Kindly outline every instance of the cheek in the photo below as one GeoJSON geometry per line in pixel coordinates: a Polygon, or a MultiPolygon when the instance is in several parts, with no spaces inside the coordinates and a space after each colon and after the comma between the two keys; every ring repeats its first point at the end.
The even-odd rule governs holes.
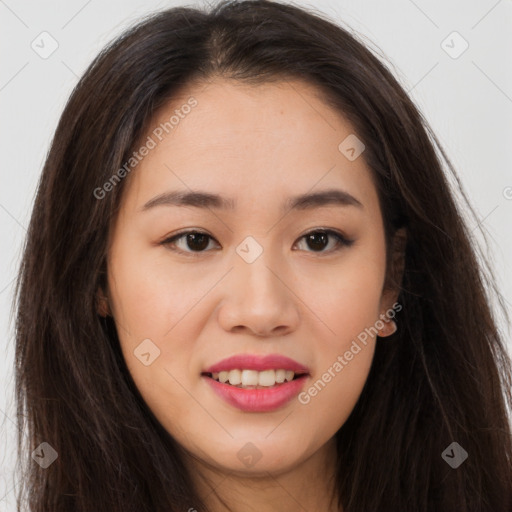
{"type": "Polygon", "coordinates": [[[125,326],[133,341],[148,338],[162,339],[169,335],[181,321],[205,295],[211,287],[213,278],[211,272],[197,272],[193,265],[177,265],[169,261],[164,249],[154,248],[150,250],[124,247],[113,248],[109,271],[109,287],[113,302],[116,321],[125,326]]]}
{"type": "Polygon", "coordinates": [[[340,350],[331,354],[327,359],[324,365],[319,365],[319,373],[314,376],[298,397],[302,425],[305,431],[313,433],[315,438],[326,439],[330,437],[343,426],[353,410],[361,394],[369,373],[374,352],[375,344],[374,339],[370,338],[363,344],[357,340],[340,350]]]}
{"type": "Polygon", "coordinates": [[[195,324],[187,321],[194,293],[187,294],[179,293],[180,285],[178,276],[171,276],[151,267],[140,265],[135,269],[130,261],[118,261],[112,276],[117,285],[112,291],[116,305],[115,318],[122,353],[129,372],[137,388],[148,407],[169,431],[172,425],[172,433],[179,436],[182,431],[182,422],[166,424],[165,418],[181,417],[190,405],[190,397],[187,393],[190,365],[195,345],[193,340],[197,338],[190,330],[196,328],[195,324]]]}
{"type": "Polygon", "coordinates": [[[374,327],[377,320],[379,311],[380,288],[383,274],[379,267],[365,271],[358,265],[359,271],[341,272],[336,279],[331,279],[331,286],[322,293],[320,287],[315,291],[320,299],[317,306],[322,315],[322,320],[329,328],[330,333],[320,337],[315,342],[315,372],[301,394],[298,398],[302,408],[302,419],[304,428],[320,437],[331,435],[343,425],[352,411],[359,398],[370,371],[375,348],[376,338],[374,327]]]}
{"type": "Polygon", "coordinates": [[[194,313],[202,305],[201,301],[218,277],[193,271],[193,265],[171,265],[164,251],[156,249],[152,251],[136,250],[133,245],[129,249],[120,245],[113,247],[109,264],[109,291],[122,352],[131,376],[149,408],[154,411],[166,411],[166,415],[177,417],[190,406],[190,397],[179,383],[190,382],[190,370],[196,346],[195,341],[200,335],[202,324],[194,313]]]}
{"type": "Polygon", "coordinates": [[[319,265],[318,271],[312,270],[307,278],[299,278],[302,283],[302,292],[306,303],[328,329],[324,332],[332,334],[325,337],[326,351],[341,350],[366,328],[372,326],[379,318],[379,309],[385,274],[385,245],[374,242],[357,248],[349,248],[335,265],[319,265]]]}
{"type": "Polygon", "coordinates": [[[347,252],[342,262],[328,270],[323,276],[315,275],[316,279],[310,279],[305,287],[308,291],[312,306],[328,330],[321,329],[327,334],[318,338],[315,344],[316,371],[299,400],[309,414],[304,414],[304,421],[311,424],[311,429],[318,421],[318,417],[324,417],[326,431],[341,426],[347,418],[358,400],[369,373],[374,353],[376,337],[376,323],[379,318],[379,306],[385,274],[385,250],[384,241],[376,237],[372,243],[351,252],[347,252]]]}

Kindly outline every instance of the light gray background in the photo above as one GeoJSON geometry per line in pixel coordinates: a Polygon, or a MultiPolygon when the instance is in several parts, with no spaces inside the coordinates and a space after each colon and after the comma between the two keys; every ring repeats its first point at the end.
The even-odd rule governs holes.
{"type": "MultiPolygon", "coordinates": [[[[321,0],[314,6],[345,26],[349,26],[374,43],[373,51],[382,52],[392,63],[392,70],[412,97],[434,129],[455,165],[489,239],[489,252],[509,309],[512,303],[512,240],[510,226],[512,213],[512,0],[387,0],[321,0]],[[452,36],[445,39],[456,30],[470,46],[457,58],[452,58],[442,47],[450,44],[452,53],[462,48],[463,41],[452,36]]],[[[106,43],[141,16],[153,10],[186,4],[180,1],[100,0],[44,1],[0,0],[0,46],[2,53],[0,76],[0,139],[1,143],[0,188],[0,324],[2,356],[0,363],[0,384],[4,392],[0,394],[0,510],[14,512],[15,415],[12,395],[13,327],[9,321],[14,279],[34,197],[35,189],[52,135],[69,94],[88,64],[106,43]],[[31,43],[42,45],[40,34],[46,30],[58,43],[58,49],[44,60],[31,47],[31,43]]],[[[510,340],[510,328],[502,323],[501,327],[510,340]]],[[[476,240],[482,240],[478,229],[473,230],[476,240]]],[[[297,1],[298,5],[313,6],[312,2],[297,1]]],[[[206,2],[191,2],[185,5],[206,5],[206,2]]]]}

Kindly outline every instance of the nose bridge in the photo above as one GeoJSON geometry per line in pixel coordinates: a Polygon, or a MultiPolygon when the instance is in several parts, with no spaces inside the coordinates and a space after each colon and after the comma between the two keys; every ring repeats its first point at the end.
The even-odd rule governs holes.
{"type": "Polygon", "coordinates": [[[241,297],[248,302],[264,307],[268,307],[273,303],[275,304],[284,298],[282,289],[283,284],[276,275],[283,266],[271,258],[271,250],[263,247],[262,243],[257,241],[250,236],[249,239],[243,242],[238,246],[237,251],[239,258],[235,265],[235,277],[240,280],[237,287],[240,286],[248,293],[243,293],[241,297]]]}
{"type": "Polygon", "coordinates": [[[263,243],[258,242],[252,237],[247,237],[236,249],[237,253],[232,274],[232,286],[228,286],[228,296],[224,297],[224,301],[219,318],[224,328],[228,330],[245,327],[254,333],[260,335],[268,335],[275,331],[282,333],[283,329],[287,330],[294,327],[298,319],[298,315],[294,295],[286,285],[286,276],[279,274],[283,272],[282,262],[272,257],[273,251],[263,248],[263,243]]]}

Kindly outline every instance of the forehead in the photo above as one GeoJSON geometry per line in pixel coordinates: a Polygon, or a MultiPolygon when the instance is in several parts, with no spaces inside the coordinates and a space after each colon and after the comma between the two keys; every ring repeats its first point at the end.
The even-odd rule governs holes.
{"type": "Polygon", "coordinates": [[[208,190],[236,200],[237,207],[248,202],[266,200],[268,206],[276,199],[305,193],[316,188],[342,188],[370,206],[377,200],[371,173],[363,158],[364,152],[357,159],[349,159],[343,151],[347,142],[357,137],[351,124],[337,111],[328,106],[321,98],[321,92],[308,83],[295,80],[252,85],[231,80],[218,78],[206,83],[190,84],[158,111],[149,124],[141,144],[151,140],[154,146],[140,161],[130,176],[125,201],[136,210],[154,196],[170,190],[208,190]]]}

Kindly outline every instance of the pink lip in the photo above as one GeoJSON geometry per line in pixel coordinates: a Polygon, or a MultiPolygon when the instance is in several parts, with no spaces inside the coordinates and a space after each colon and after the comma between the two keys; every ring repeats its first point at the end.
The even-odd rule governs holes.
{"type": "Polygon", "coordinates": [[[300,393],[308,377],[304,376],[268,389],[246,389],[240,388],[219,382],[207,376],[203,376],[216,394],[231,405],[243,411],[250,412],[269,412],[278,409],[286,404],[300,393]]]}
{"type": "Polygon", "coordinates": [[[290,358],[277,354],[273,354],[262,356],[247,354],[241,354],[224,359],[204,370],[203,373],[216,373],[222,371],[229,371],[235,369],[246,369],[260,371],[271,369],[278,369],[291,370],[297,373],[309,373],[309,369],[305,366],[290,358]]]}
{"type": "Polygon", "coordinates": [[[250,412],[269,412],[282,407],[299,394],[309,376],[309,369],[305,366],[290,358],[277,354],[262,356],[244,354],[226,358],[204,370],[203,376],[216,394],[231,405],[243,411],[250,412]],[[204,374],[209,373],[217,373],[223,371],[229,371],[234,369],[263,371],[270,369],[281,369],[293,371],[297,374],[305,374],[303,376],[288,382],[283,383],[267,389],[245,389],[219,382],[204,374]]]}

